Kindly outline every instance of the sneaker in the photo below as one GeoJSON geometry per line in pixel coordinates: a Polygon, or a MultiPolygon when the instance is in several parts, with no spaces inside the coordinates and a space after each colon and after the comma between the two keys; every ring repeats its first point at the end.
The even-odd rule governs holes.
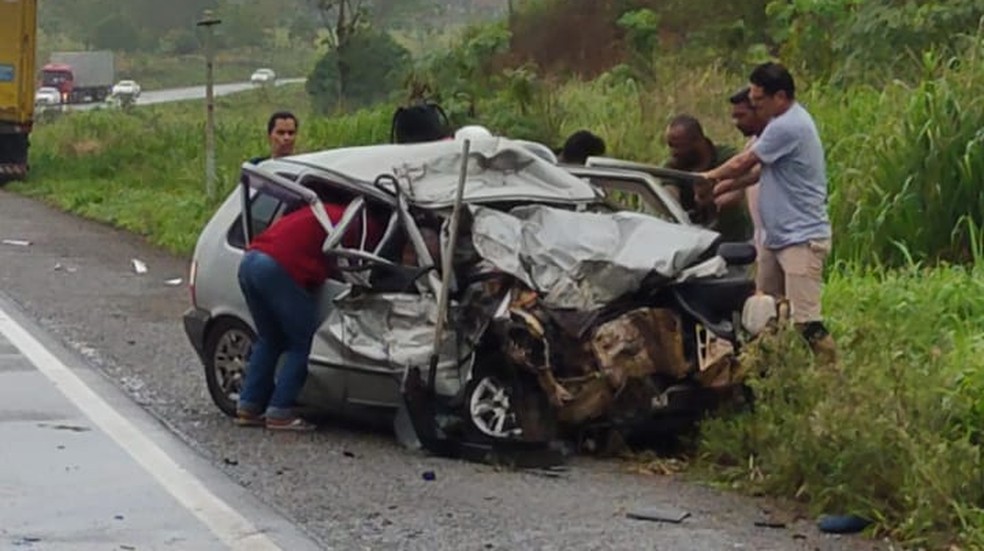
{"type": "Polygon", "coordinates": [[[234,419],[234,423],[238,426],[247,427],[262,427],[265,423],[265,418],[261,415],[243,410],[238,410],[234,419]]]}
{"type": "Polygon", "coordinates": [[[283,418],[284,419],[272,418],[267,418],[265,425],[268,430],[282,431],[305,432],[314,431],[317,427],[313,424],[299,417],[283,418]]]}

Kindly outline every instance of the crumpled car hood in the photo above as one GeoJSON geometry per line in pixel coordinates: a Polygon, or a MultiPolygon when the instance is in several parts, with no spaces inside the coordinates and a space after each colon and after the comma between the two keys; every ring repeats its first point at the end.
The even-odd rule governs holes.
{"type": "Polygon", "coordinates": [[[577,212],[540,205],[527,205],[505,212],[479,206],[470,207],[473,218],[472,240],[477,252],[497,269],[514,276],[539,293],[549,307],[591,310],[601,307],[619,297],[639,289],[644,279],[655,273],[670,281],[695,262],[719,239],[719,234],[705,229],[666,222],[657,218],[633,212],[599,213],[577,212]]]}

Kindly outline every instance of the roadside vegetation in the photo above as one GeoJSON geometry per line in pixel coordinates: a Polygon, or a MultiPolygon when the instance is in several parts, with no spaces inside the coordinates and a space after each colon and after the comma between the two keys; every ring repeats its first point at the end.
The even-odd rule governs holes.
{"type": "Polygon", "coordinates": [[[984,548],[984,478],[981,429],[984,425],[984,115],[984,35],[980,28],[984,6],[969,0],[910,2],[831,0],[800,2],[746,0],[721,7],[710,0],[517,2],[511,19],[469,27],[449,49],[390,48],[395,56],[414,54],[401,73],[393,65],[385,91],[369,106],[337,92],[362,87],[358,74],[339,77],[338,60],[354,53],[327,52],[324,86],[290,86],[219,99],[217,110],[221,196],[209,203],[203,188],[203,107],[199,101],[116,112],[75,113],[39,124],[32,139],[32,181],[10,187],[80,214],[130,229],[179,254],[188,254],[201,227],[234,183],[239,162],[264,150],[263,124],[270,110],[289,106],[301,115],[300,149],[386,142],[394,106],[423,93],[440,100],[456,124],[478,122],[504,134],[558,144],[572,131],[586,127],[604,136],[612,156],[659,163],[666,155],[661,136],[668,118],[683,111],[699,116],[714,141],[741,143],[728,118],[727,96],[743,82],[752,63],[778,57],[794,69],[802,90],[799,98],[815,116],[827,149],[835,241],[824,304],[843,357],[836,371],[813,368],[804,345],[787,335],[751,348],[747,362],[767,375],[755,382],[759,397],[755,411],[705,422],[692,462],[694,474],[733,488],[797,499],[816,513],[856,513],[876,521],[872,530],[917,548],[984,548]],[[355,79],[339,88],[336,78],[355,79]]]}

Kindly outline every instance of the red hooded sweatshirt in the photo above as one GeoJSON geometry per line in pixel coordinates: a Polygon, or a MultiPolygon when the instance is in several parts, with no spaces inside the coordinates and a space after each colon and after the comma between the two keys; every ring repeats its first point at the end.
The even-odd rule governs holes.
{"type": "MultiPolygon", "coordinates": [[[[298,285],[310,291],[314,291],[327,279],[335,275],[334,262],[324,255],[322,249],[327,233],[315,216],[311,208],[305,206],[278,220],[254,239],[247,249],[263,252],[278,262],[298,285]]],[[[342,244],[347,248],[359,248],[362,236],[362,221],[360,215],[342,240],[342,244]]],[[[381,238],[383,230],[381,224],[369,215],[367,226],[367,248],[374,248],[381,238]]],[[[332,203],[325,203],[324,208],[333,224],[337,224],[343,215],[347,205],[332,203]]]]}

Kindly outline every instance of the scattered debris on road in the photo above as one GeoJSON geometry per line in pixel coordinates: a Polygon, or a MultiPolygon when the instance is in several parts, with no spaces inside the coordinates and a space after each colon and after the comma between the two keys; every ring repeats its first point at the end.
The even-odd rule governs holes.
{"type": "Polygon", "coordinates": [[[148,272],[147,265],[142,261],[138,259],[132,259],[132,263],[134,271],[138,274],[144,274],[148,272]]]}
{"type": "Polygon", "coordinates": [[[179,286],[183,283],[183,279],[181,278],[173,278],[175,279],[170,279],[165,281],[166,285],[174,287],[179,286]]]}
{"type": "Polygon", "coordinates": [[[677,524],[682,523],[686,518],[690,517],[690,513],[682,510],[671,507],[651,506],[636,509],[628,512],[627,515],[629,519],[667,522],[677,524]]]}
{"type": "Polygon", "coordinates": [[[72,425],[68,425],[62,424],[52,425],[44,423],[39,423],[37,427],[47,428],[51,428],[55,430],[62,430],[74,432],[87,432],[91,430],[90,428],[86,427],[72,425]]]}
{"type": "Polygon", "coordinates": [[[239,464],[238,460],[230,458],[224,458],[223,460],[224,464],[231,466],[236,466],[239,464]]]}
{"type": "Polygon", "coordinates": [[[828,515],[820,518],[818,523],[818,527],[821,532],[832,534],[853,534],[861,532],[871,524],[871,521],[862,517],[855,515],[828,515]]]}
{"type": "Polygon", "coordinates": [[[27,240],[13,239],[2,239],[2,243],[6,245],[25,247],[30,246],[31,242],[27,240]]]}
{"type": "Polygon", "coordinates": [[[77,267],[66,266],[59,262],[53,267],[53,271],[64,271],[70,273],[74,273],[78,271],[77,267]]]}

